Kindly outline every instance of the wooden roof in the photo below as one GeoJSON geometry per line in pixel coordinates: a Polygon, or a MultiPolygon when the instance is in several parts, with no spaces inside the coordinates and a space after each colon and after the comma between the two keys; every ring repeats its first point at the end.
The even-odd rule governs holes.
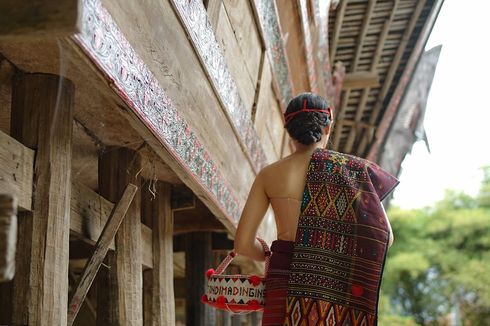
{"type": "Polygon", "coordinates": [[[372,148],[376,141],[383,142],[386,135],[387,126],[382,126],[383,118],[390,126],[399,101],[391,104],[398,86],[398,97],[403,96],[405,84],[403,78],[409,79],[427,39],[443,1],[433,0],[343,0],[335,10],[331,10],[329,17],[329,37],[330,59],[333,64],[341,60],[346,69],[346,77],[341,96],[340,106],[337,110],[337,118],[333,140],[333,149],[376,160],[378,152],[372,148]]]}

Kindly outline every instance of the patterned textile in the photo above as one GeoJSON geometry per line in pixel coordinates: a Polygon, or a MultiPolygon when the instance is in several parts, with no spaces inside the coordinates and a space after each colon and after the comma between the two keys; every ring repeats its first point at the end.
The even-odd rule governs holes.
{"type": "Polygon", "coordinates": [[[262,321],[262,325],[280,325],[285,317],[286,307],[284,303],[286,299],[290,267],[294,242],[295,241],[290,241],[278,239],[273,241],[271,245],[271,252],[270,263],[265,282],[265,304],[262,321]]]}
{"type": "Polygon", "coordinates": [[[398,184],[398,180],[375,164],[361,158],[324,149],[317,149],[312,155],[309,165],[300,216],[291,260],[285,314],[282,325],[331,325],[368,326],[377,324],[377,310],[379,290],[389,236],[388,228],[380,201],[398,184]]]}

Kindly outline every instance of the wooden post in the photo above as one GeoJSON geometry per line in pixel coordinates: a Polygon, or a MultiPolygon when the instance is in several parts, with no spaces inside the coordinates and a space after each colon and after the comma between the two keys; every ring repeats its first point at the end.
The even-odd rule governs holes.
{"type": "Polygon", "coordinates": [[[145,321],[152,322],[147,325],[173,325],[175,322],[175,310],[173,276],[173,216],[171,208],[170,193],[170,185],[159,181],[155,184],[155,194],[153,195],[149,190],[150,180],[142,188],[142,212],[144,220],[151,220],[152,227],[153,257],[153,268],[151,272],[152,280],[147,280],[151,285],[152,303],[148,305],[152,312],[152,317],[145,317],[145,321]]]}
{"type": "Polygon", "coordinates": [[[17,234],[17,218],[16,214],[17,210],[17,202],[15,197],[7,194],[0,194],[0,282],[10,281],[14,277],[15,271],[15,257],[17,234]]]}
{"type": "Polygon", "coordinates": [[[126,189],[117,205],[115,205],[103,230],[97,242],[93,253],[86,265],[82,276],[74,292],[73,297],[70,302],[68,314],[68,326],[72,325],[96,275],[109,249],[110,244],[112,241],[137,191],[137,187],[131,184],[129,184],[126,189]]]}
{"type": "MultiPolygon", "coordinates": [[[[98,285],[97,325],[143,325],[142,268],[142,252],[140,206],[140,196],[136,195],[129,208],[126,215],[115,237],[115,255],[109,255],[107,260],[109,268],[108,274],[105,273],[98,279],[108,283],[98,285]]],[[[138,175],[141,169],[141,159],[138,153],[130,149],[110,146],[99,157],[99,191],[101,195],[110,201],[115,202],[120,198],[127,185],[131,183],[139,188],[140,184],[138,175]]]]}
{"type": "Polygon", "coordinates": [[[148,325],[153,325],[153,269],[148,269],[143,272],[143,325],[147,326],[148,325]]]}
{"type": "Polygon", "coordinates": [[[215,325],[215,309],[202,303],[200,299],[206,290],[206,278],[205,274],[206,270],[213,267],[212,250],[211,243],[212,239],[211,232],[191,232],[186,235],[185,270],[187,287],[186,306],[186,316],[188,325],[215,325]]]}
{"type": "MultiPolygon", "coordinates": [[[[17,235],[17,198],[9,194],[0,194],[0,283],[10,281],[14,277],[15,271],[15,258],[17,235]]],[[[0,284],[0,324],[7,324],[11,323],[12,309],[11,291],[12,285],[11,282],[0,284]]]]}
{"type": "Polygon", "coordinates": [[[36,149],[33,212],[19,219],[19,239],[17,269],[19,276],[14,278],[13,291],[14,301],[21,299],[24,301],[14,303],[13,323],[36,325],[66,325],[67,317],[70,214],[72,132],[74,97],[74,85],[68,80],[60,76],[48,74],[16,74],[13,81],[12,98],[11,135],[28,147],[36,149]]]}

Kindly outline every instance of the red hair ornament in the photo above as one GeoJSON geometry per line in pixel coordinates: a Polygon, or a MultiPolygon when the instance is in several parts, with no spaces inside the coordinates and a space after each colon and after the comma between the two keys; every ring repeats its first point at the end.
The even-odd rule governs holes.
{"type": "Polygon", "coordinates": [[[321,112],[325,113],[329,116],[330,120],[332,116],[330,107],[326,108],[307,108],[307,101],[308,100],[304,99],[303,104],[303,108],[300,109],[300,110],[289,113],[284,115],[285,123],[285,127],[293,117],[300,113],[305,112],[321,112]]]}

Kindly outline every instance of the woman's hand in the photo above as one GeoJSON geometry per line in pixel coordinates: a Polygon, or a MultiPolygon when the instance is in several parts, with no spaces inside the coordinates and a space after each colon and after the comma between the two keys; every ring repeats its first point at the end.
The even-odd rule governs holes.
{"type": "Polygon", "coordinates": [[[234,248],[236,253],[246,256],[254,260],[261,261],[265,261],[265,255],[264,250],[260,242],[256,239],[259,226],[269,206],[269,200],[264,188],[263,175],[263,169],[256,177],[250,191],[239,221],[236,232],[234,242],[234,248]]]}

